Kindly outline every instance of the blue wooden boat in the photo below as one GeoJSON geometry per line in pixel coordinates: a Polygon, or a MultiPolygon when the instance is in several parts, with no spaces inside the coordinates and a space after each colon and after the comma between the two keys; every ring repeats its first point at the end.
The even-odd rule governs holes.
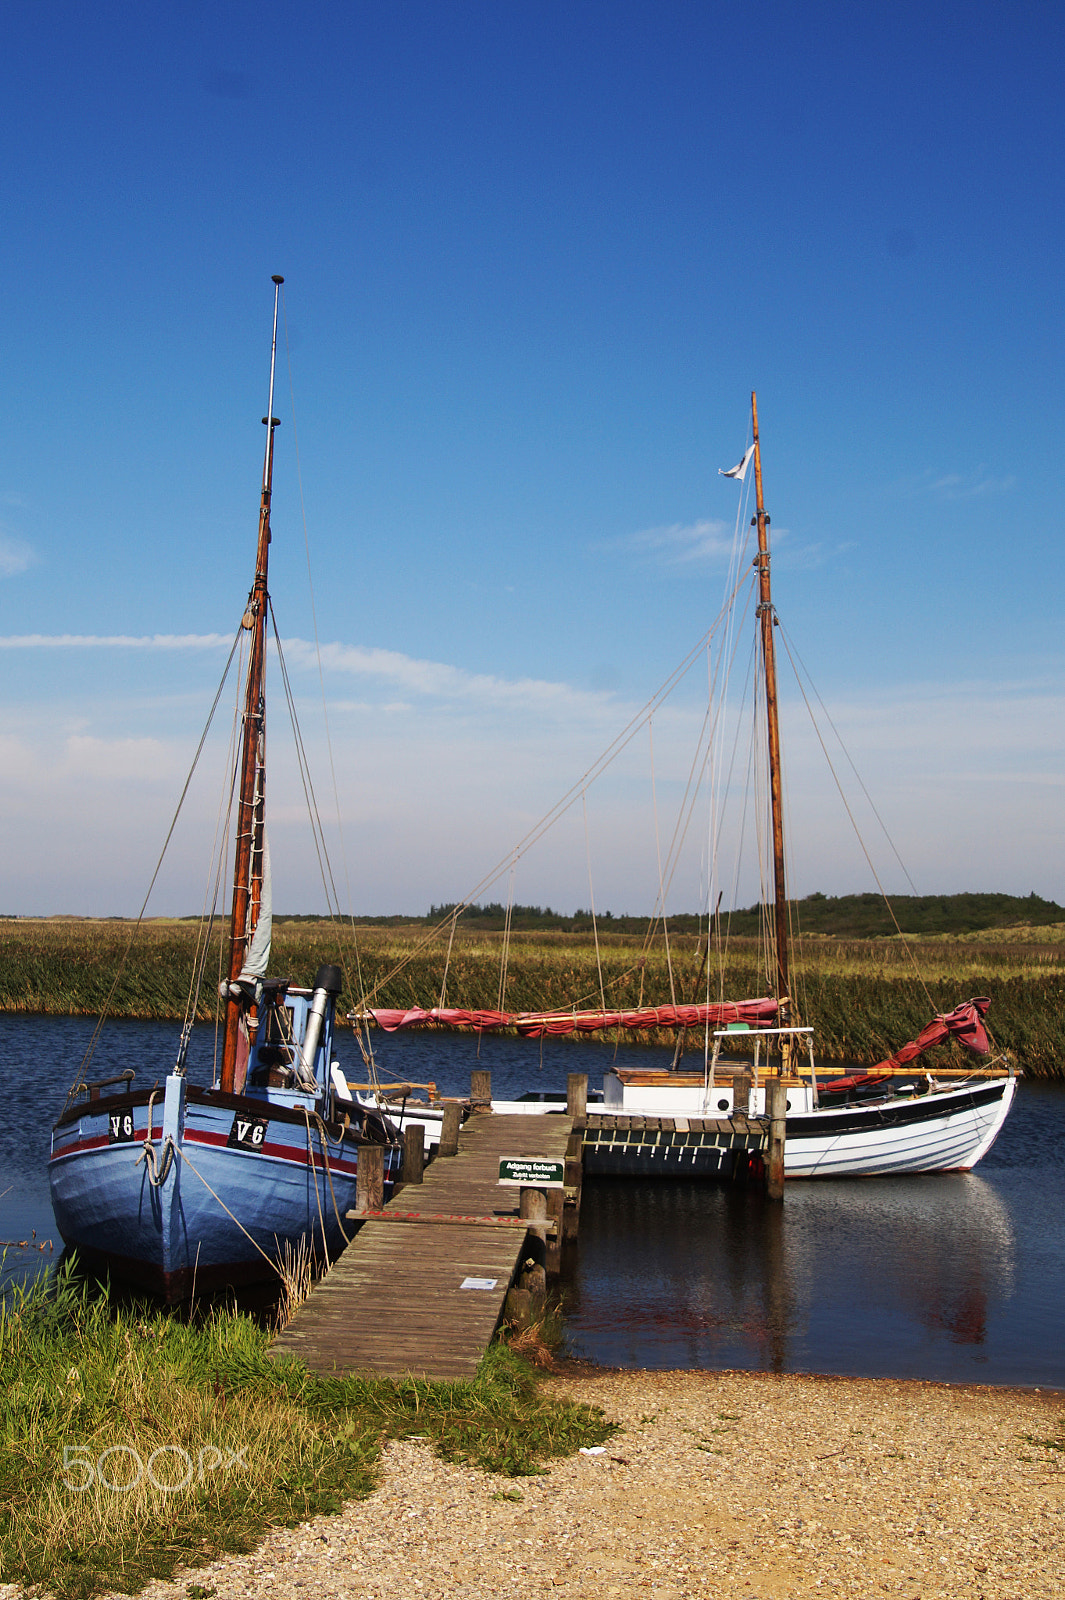
{"type": "Polygon", "coordinates": [[[319,1258],[339,1252],[352,1228],[343,1218],[354,1203],[360,1154],[370,1143],[383,1146],[385,1194],[397,1179],[402,1149],[396,1129],[377,1110],[354,1102],[333,1052],[336,1002],[343,984],[339,966],[322,965],[310,988],[267,976],[272,922],[269,857],[265,829],[265,669],[274,430],[273,401],[280,277],[275,281],[270,390],[255,577],[241,623],[249,647],[238,774],[234,877],[227,978],[218,991],[224,1008],[224,1039],[219,1077],[211,1088],[189,1084],[185,1068],[190,1022],[182,1029],[174,1066],[161,1080],[158,1059],[145,1060],[141,1086],[134,1071],[88,1083],[82,1071],[53,1130],[49,1172],[53,1207],[60,1236],[89,1265],[178,1301],[196,1290],[248,1284],[274,1278],[287,1248],[303,1243],[319,1258]]]}

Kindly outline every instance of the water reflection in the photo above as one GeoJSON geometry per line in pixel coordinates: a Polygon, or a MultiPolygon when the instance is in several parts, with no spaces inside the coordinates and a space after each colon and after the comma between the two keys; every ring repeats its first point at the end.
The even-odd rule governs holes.
{"type": "Polygon", "coordinates": [[[980,1348],[987,1341],[989,1313],[1009,1300],[1015,1281],[1015,1236],[1008,1209],[993,1186],[975,1174],[898,1180],[790,1184],[784,1206],[769,1204],[760,1192],[708,1184],[605,1179],[586,1183],[582,1208],[580,1257],[569,1292],[572,1353],[615,1365],[738,1367],[766,1370],[905,1371],[930,1340],[980,1348]]]}

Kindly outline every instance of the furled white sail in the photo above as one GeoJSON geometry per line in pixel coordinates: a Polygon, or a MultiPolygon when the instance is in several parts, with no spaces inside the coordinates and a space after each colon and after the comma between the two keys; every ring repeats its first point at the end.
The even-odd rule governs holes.
{"type": "Polygon", "coordinates": [[[268,969],[272,940],[272,886],[270,856],[268,842],[264,832],[262,884],[259,915],[248,949],[245,961],[237,980],[238,984],[253,986],[264,978],[268,969]]]}

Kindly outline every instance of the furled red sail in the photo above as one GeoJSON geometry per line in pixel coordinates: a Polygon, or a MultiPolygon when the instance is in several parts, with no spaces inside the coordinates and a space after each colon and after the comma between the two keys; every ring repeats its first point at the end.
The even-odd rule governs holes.
{"type": "Polygon", "coordinates": [[[896,1054],[873,1069],[874,1073],[881,1070],[902,1066],[950,1036],[974,1053],[987,1054],[991,1048],[982,1019],[990,1003],[989,997],[978,997],[959,1005],[951,1013],[937,1016],[922,1031],[916,1040],[904,1045],[896,1054]]]}
{"type": "Polygon", "coordinates": [[[534,1012],[510,1014],[498,1011],[449,1008],[394,1010],[374,1009],[364,1013],[386,1031],[436,1024],[451,1027],[467,1027],[482,1030],[513,1028],[523,1035],[535,1037],[621,1028],[637,1030],[688,1028],[710,1025],[719,1027],[737,1023],[756,1028],[770,1026],[776,1019],[778,1007],[775,999],[769,997],[756,1000],[708,1004],[670,1005],[613,1011],[534,1012]]]}

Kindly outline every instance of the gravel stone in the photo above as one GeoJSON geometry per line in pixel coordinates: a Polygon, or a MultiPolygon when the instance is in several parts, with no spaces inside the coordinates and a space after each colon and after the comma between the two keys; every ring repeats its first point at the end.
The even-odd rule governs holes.
{"type": "Polygon", "coordinates": [[[1058,1600],[1065,1591],[1065,1451],[1028,1440],[1064,1440],[1065,1397],[1060,1393],[753,1373],[609,1372],[572,1366],[547,1381],[556,1393],[599,1405],[623,1427],[600,1455],[555,1460],[541,1478],[509,1479],[442,1462],[425,1441],[390,1442],[384,1448],[379,1485],[369,1498],[295,1528],[272,1530],[251,1556],[229,1556],[146,1588],[147,1600],[185,1600],[191,1582],[215,1591],[218,1600],[274,1600],[306,1589],[330,1600],[491,1600],[562,1600],[637,1595],[653,1600],[791,1600],[812,1595],[858,1600],[887,1596],[923,1600],[1058,1600]]]}

